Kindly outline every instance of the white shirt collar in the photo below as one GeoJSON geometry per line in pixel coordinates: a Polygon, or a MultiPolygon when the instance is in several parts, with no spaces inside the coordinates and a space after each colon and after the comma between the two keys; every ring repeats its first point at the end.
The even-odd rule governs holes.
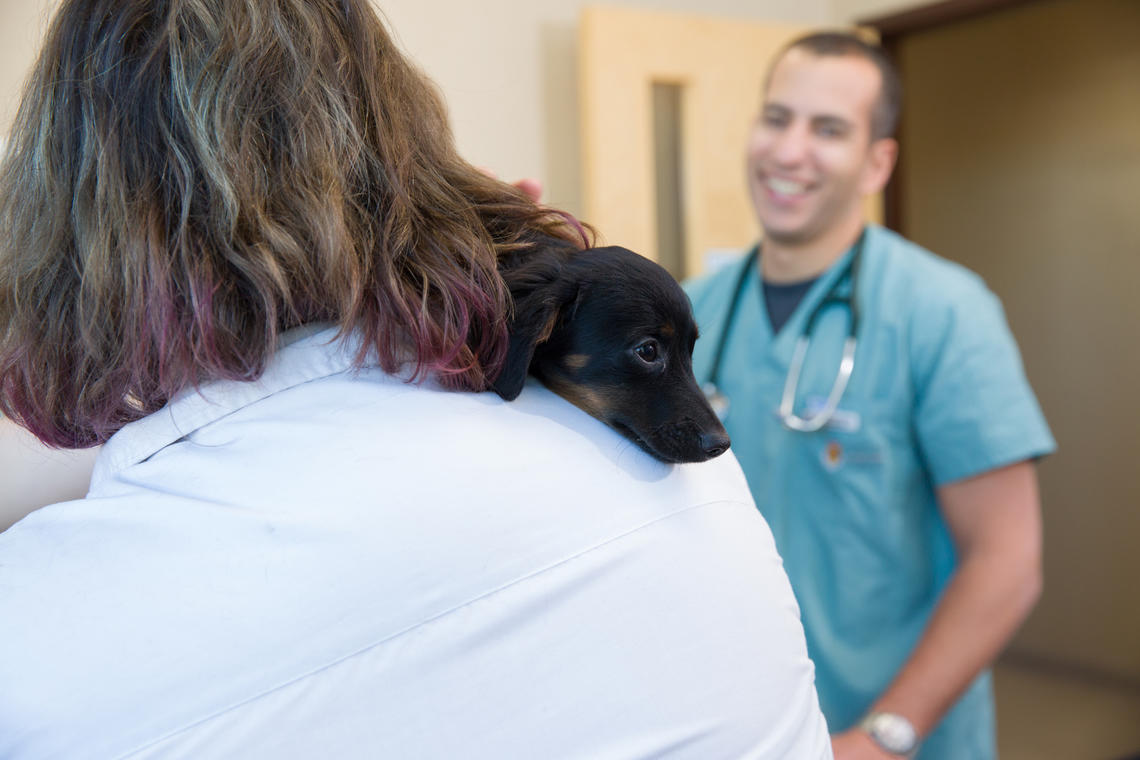
{"type": "Polygon", "coordinates": [[[218,381],[181,393],[158,412],[126,425],[109,439],[97,457],[91,484],[92,491],[124,469],[143,461],[192,432],[233,412],[280,391],[320,378],[352,370],[359,343],[353,338],[338,338],[338,328],[328,324],[314,324],[300,327],[283,334],[263,374],[255,381],[218,381]]]}

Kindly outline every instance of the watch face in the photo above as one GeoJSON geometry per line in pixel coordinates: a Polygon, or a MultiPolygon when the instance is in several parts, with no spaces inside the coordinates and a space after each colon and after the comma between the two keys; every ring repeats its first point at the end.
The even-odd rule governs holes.
{"type": "Polygon", "coordinates": [[[913,751],[917,744],[917,733],[908,721],[901,716],[888,713],[880,713],[873,716],[866,727],[871,735],[883,748],[892,753],[905,755],[913,751]]]}

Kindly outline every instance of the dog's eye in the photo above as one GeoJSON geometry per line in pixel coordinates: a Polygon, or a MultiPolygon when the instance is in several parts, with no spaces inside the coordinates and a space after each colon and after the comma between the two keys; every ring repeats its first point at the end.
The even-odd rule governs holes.
{"type": "Polygon", "coordinates": [[[644,362],[651,363],[657,361],[659,354],[659,349],[657,341],[653,340],[649,340],[635,347],[634,351],[644,362]]]}

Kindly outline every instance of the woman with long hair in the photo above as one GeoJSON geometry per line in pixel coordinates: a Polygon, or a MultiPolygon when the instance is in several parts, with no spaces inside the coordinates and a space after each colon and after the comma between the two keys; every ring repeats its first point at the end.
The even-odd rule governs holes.
{"type": "Polygon", "coordinates": [[[528,244],[539,233],[586,245],[582,229],[466,163],[454,148],[442,101],[433,87],[398,50],[366,2],[213,2],[186,0],[105,0],[67,3],[52,27],[23,99],[0,173],[0,285],[0,409],[52,445],[75,448],[101,443],[126,423],[157,411],[179,391],[213,379],[257,379],[283,330],[316,321],[361,334],[361,362],[370,349],[389,372],[409,359],[450,386],[482,390],[497,370],[505,349],[507,299],[496,271],[496,253],[528,244]]]}
{"type": "Polygon", "coordinates": [[[731,456],[696,467],[666,467],[538,385],[509,404],[486,392],[504,360],[509,299],[495,262],[544,241],[580,247],[591,243],[582,225],[469,166],[456,152],[438,93],[398,50],[367,0],[63,0],[26,88],[0,171],[0,410],[51,447],[101,447],[87,499],[41,508],[0,536],[0,757],[445,757],[824,756],[827,744],[795,603],[768,534],[731,456]]]}

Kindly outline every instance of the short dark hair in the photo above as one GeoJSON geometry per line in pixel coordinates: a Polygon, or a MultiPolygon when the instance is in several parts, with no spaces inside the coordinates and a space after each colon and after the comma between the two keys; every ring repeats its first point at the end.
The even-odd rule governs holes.
{"type": "Polygon", "coordinates": [[[853,56],[860,57],[874,64],[881,75],[880,92],[873,109],[871,123],[871,138],[875,140],[893,136],[898,122],[902,99],[902,87],[901,78],[893,61],[881,45],[866,41],[855,33],[843,31],[827,31],[811,33],[796,39],[786,45],[774,60],[768,75],[788,52],[794,49],[801,49],[820,57],[831,56],[853,56]]]}

